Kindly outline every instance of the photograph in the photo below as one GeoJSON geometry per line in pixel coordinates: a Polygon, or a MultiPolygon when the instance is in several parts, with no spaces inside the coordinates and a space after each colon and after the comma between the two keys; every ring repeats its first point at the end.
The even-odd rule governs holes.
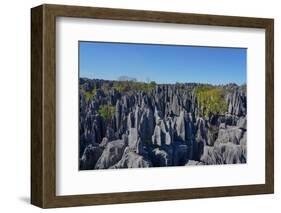
{"type": "Polygon", "coordinates": [[[126,43],[91,41],[78,41],[79,77],[79,93],[77,101],[79,102],[79,142],[79,170],[90,170],[136,168],[183,166],[199,166],[233,164],[247,164],[247,48],[229,47],[196,46],[169,44],[126,43]]]}
{"type": "MultiPolygon", "coordinates": [[[[276,21],[273,13],[263,14],[247,14],[250,10],[246,7],[221,15],[213,4],[209,4],[206,11],[198,13],[202,5],[190,13],[190,9],[173,10],[158,3],[152,7],[111,6],[42,4],[31,8],[31,18],[26,29],[30,31],[30,55],[23,51],[30,60],[30,76],[28,80],[30,91],[30,128],[29,162],[30,180],[28,190],[31,204],[41,208],[52,208],[129,203],[151,202],[222,197],[274,194],[275,125],[274,100],[275,77],[274,72],[274,36],[276,21]]],[[[226,210],[233,205],[220,202],[226,210]]],[[[247,201],[249,209],[254,205],[247,201]]],[[[27,42],[21,42],[25,48],[27,42]]],[[[8,52],[16,48],[7,48],[8,52]]],[[[10,119],[14,125],[16,119],[10,119]]]]}

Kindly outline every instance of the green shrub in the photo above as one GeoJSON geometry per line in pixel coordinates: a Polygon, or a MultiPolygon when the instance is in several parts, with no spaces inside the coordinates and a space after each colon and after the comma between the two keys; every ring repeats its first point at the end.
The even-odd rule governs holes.
{"type": "Polygon", "coordinates": [[[96,86],[91,90],[93,91],[85,91],[84,89],[84,96],[86,100],[87,101],[91,100],[96,94],[96,89],[97,91],[96,86]]]}
{"type": "Polygon", "coordinates": [[[200,111],[201,114],[206,117],[210,117],[210,115],[225,113],[227,110],[227,104],[224,98],[224,92],[223,88],[218,87],[204,86],[200,86],[195,89],[195,90],[199,107],[200,111]]]}
{"type": "Polygon", "coordinates": [[[157,85],[155,81],[151,81],[151,82],[147,84],[147,91],[149,91],[153,90],[156,86],[157,85]]]}
{"type": "Polygon", "coordinates": [[[115,83],[114,81],[113,88],[115,89],[121,93],[125,93],[129,92],[133,90],[137,91],[141,91],[148,92],[155,88],[156,84],[157,83],[153,81],[149,83],[140,82],[132,81],[116,81],[115,83]]]}
{"type": "Polygon", "coordinates": [[[113,116],[115,112],[115,108],[114,106],[109,104],[110,105],[101,105],[98,110],[98,114],[106,121],[110,121],[113,116]]]}

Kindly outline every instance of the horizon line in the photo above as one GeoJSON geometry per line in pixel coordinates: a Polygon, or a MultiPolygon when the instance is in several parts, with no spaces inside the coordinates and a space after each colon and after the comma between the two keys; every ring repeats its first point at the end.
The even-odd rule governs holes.
{"type": "Polygon", "coordinates": [[[247,85],[247,82],[242,83],[240,84],[236,82],[221,83],[217,83],[201,82],[194,82],[196,81],[190,82],[176,82],[172,83],[170,82],[160,83],[156,81],[152,80],[149,81],[149,82],[134,80],[126,80],[110,79],[92,78],[79,76],[79,79],[96,80],[111,81],[122,82],[132,82],[143,83],[147,84],[152,82],[156,82],[154,83],[161,85],[179,84],[201,84],[217,86],[223,86],[227,85],[234,84],[238,86],[247,85]]]}

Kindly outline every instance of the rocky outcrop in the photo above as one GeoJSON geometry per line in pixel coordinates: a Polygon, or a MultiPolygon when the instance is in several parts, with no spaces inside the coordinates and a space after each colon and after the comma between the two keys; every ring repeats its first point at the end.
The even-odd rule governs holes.
{"type": "Polygon", "coordinates": [[[230,142],[234,144],[239,144],[239,142],[243,136],[244,131],[241,129],[235,126],[236,127],[229,126],[231,127],[224,128],[220,128],[218,132],[218,137],[216,141],[218,143],[226,143],[230,142]]]}
{"type": "Polygon", "coordinates": [[[142,156],[132,151],[127,147],[124,152],[122,157],[120,161],[114,165],[109,168],[115,169],[120,168],[142,168],[151,167],[152,165],[150,161],[146,159],[142,156]]]}
{"type": "Polygon", "coordinates": [[[227,126],[221,124],[219,129],[218,136],[213,146],[205,146],[204,149],[203,154],[200,159],[203,163],[208,164],[229,164],[246,163],[247,159],[246,134],[246,130],[245,117],[239,121],[239,125],[235,126],[227,126]]]}
{"type": "Polygon", "coordinates": [[[154,167],[156,167],[171,166],[172,164],[172,156],[168,154],[169,153],[164,150],[159,149],[161,148],[157,148],[153,149],[151,153],[150,158],[154,167]]]}
{"type": "Polygon", "coordinates": [[[246,92],[244,92],[240,89],[236,89],[226,95],[226,100],[228,104],[228,113],[231,114],[238,116],[241,116],[246,115],[246,92]]]}
{"type": "Polygon", "coordinates": [[[140,134],[140,139],[141,137],[142,141],[149,143],[151,142],[151,139],[154,131],[153,131],[155,124],[155,122],[153,112],[149,107],[144,107],[144,109],[142,110],[139,122],[138,130],[140,134]]]}
{"type": "Polygon", "coordinates": [[[144,150],[143,152],[143,144],[140,137],[139,137],[138,133],[137,128],[131,128],[129,129],[128,142],[128,146],[129,150],[133,151],[138,154],[143,154],[144,150]]]}
{"type": "Polygon", "coordinates": [[[186,164],[185,166],[194,166],[197,165],[195,166],[200,165],[206,165],[202,162],[193,160],[189,160],[186,164]]]}
{"type": "Polygon", "coordinates": [[[237,145],[230,142],[226,142],[228,143],[218,143],[211,147],[212,146],[205,146],[204,148],[204,152],[200,160],[202,162],[205,164],[209,165],[220,164],[231,164],[246,163],[246,156],[244,152],[243,148],[241,145],[237,145]]]}
{"type": "Polygon", "coordinates": [[[185,165],[190,158],[191,158],[190,153],[191,146],[188,145],[183,143],[183,142],[176,141],[173,145],[173,165],[177,166],[181,166],[185,165]]]}
{"type": "Polygon", "coordinates": [[[103,151],[99,146],[98,144],[91,144],[86,147],[82,156],[80,160],[80,165],[79,165],[81,170],[87,170],[94,169],[96,164],[96,163],[102,154],[102,150],[103,151]]]}
{"type": "Polygon", "coordinates": [[[95,169],[106,169],[112,166],[118,162],[122,157],[124,150],[126,146],[124,140],[116,140],[108,143],[102,153],[95,166],[95,169]]]}
{"type": "Polygon", "coordinates": [[[207,116],[202,114],[198,101],[196,89],[203,86],[212,87],[215,86],[191,83],[185,84],[157,84],[150,88],[148,84],[136,84],[137,88],[127,89],[129,83],[110,81],[94,79],[80,79],[79,110],[79,154],[80,170],[94,169],[125,168],[202,165],[247,163],[247,105],[246,86],[239,86],[232,84],[215,87],[223,89],[223,98],[227,106],[225,111],[221,113],[212,113],[207,116]]]}
{"type": "Polygon", "coordinates": [[[163,145],[170,145],[172,142],[172,140],[170,132],[168,128],[168,127],[164,121],[159,119],[157,122],[156,126],[155,124],[154,132],[152,136],[152,144],[160,146],[163,145]]]}

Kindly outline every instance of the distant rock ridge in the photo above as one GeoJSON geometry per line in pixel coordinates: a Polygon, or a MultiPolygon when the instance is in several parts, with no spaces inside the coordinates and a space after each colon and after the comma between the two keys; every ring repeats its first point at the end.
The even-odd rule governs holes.
{"type": "Polygon", "coordinates": [[[79,156],[80,160],[79,166],[80,170],[154,167],[171,166],[179,166],[246,163],[247,157],[247,100],[246,85],[239,86],[233,83],[225,85],[214,86],[207,84],[190,83],[182,84],[155,84],[135,83],[95,79],[80,78],[79,106],[79,156]],[[223,91],[223,99],[226,104],[226,111],[218,113],[209,113],[208,116],[202,114],[202,107],[199,103],[196,88],[201,87],[218,88],[223,91]]]}

